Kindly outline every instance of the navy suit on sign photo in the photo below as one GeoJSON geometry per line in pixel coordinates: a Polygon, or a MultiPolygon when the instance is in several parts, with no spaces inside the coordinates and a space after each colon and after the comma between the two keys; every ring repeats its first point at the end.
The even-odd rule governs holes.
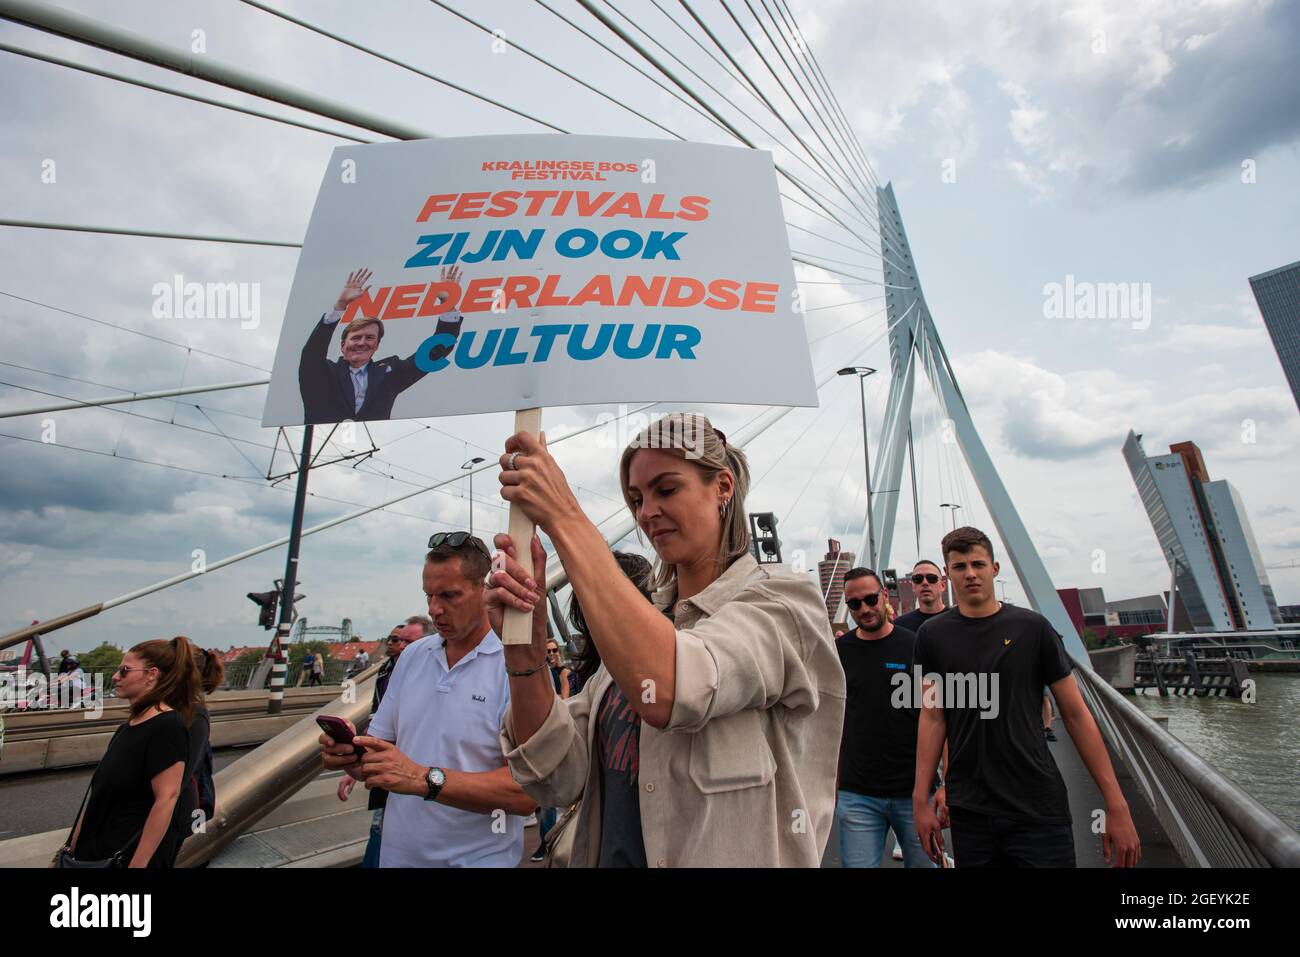
{"type": "MultiPolygon", "coordinates": [[[[346,420],[367,421],[390,419],[396,397],[427,374],[416,366],[413,355],[406,358],[395,356],[370,360],[366,366],[365,398],[358,410],[350,363],[341,357],[331,361],[326,356],[335,330],[342,324],[337,320],[330,322],[327,314],[322,316],[309,336],[302,351],[299,369],[300,392],[304,407],[304,421],[308,424],[334,423],[346,420]]],[[[440,319],[435,334],[444,333],[458,337],[462,316],[453,313],[454,317],[440,319]]],[[[430,352],[432,359],[443,358],[451,347],[439,347],[430,352]]]]}

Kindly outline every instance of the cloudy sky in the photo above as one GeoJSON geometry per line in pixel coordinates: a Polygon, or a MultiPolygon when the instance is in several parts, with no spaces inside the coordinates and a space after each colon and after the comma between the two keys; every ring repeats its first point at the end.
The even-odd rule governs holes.
{"type": "MultiPolygon", "coordinates": [[[[1292,63],[1300,38],[1298,6],[1250,0],[1043,3],[791,2],[791,7],[880,183],[893,181],[928,302],[981,435],[1058,586],[1103,586],[1113,599],[1162,590],[1168,574],[1119,452],[1128,429],[1143,433],[1151,455],[1187,438],[1200,444],[1212,475],[1240,489],[1268,564],[1299,560],[1300,418],[1248,289],[1247,276],[1300,259],[1300,77],[1292,63]],[[1045,290],[1064,283],[1135,283],[1151,292],[1148,314],[1097,318],[1052,316],[1045,290]]],[[[298,18],[516,109],[514,114],[235,0],[63,0],[62,7],[441,136],[548,131],[529,115],[566,131],[735,143],[726,133],[597,44],[654,71],[574,0],[476,2],[270,3],[298,18]],[[594,86],[588,90],[526,55],[525,47],[594,86]],[[459,8],[506,42],[452,15],[459,8]]],[[[0,420],[0,604],[5,630],[133,591],[190,569],[199,550],[210,563],[286,534],[293,486],[264,479],[287,468],[283,439],[259,426],[264,387],[171,401],[0,420]]],[[[0,205],[9,219],[299,241],[333,147],[349,141],[0,52],[0,205]]],[[[271,365],[297,250],[0,227],[0,317],[8,334],[0,375],[0,408],[262,377],[271,365]],[[155,284],[186,280],[256,284],[261,320],[155,317],[155,284]]],[[[864,515],[857,387],[839,378],[820,391],[821,407],[794,411],[753,442],[751,509],[777,512],[786,554],[815,562],[831,536],[856,544],[864,515]]],[[[369,637],[422,608],[418,563],[428,534],[469,523],[465,480],[303,540],[300,611],[320,625],[348,616],[369,637]]],[[[308,526],[456,475],[465,459],[498,454],[512,420],[507,414],[382,423],[371,427],[378,454],[313,472],[308,526]]],[[[267,589],[285,563],[280,547],[65,629],[52,644],[77,648],[184,633],[220,648],[266,641],[244,592],[267,589]]],[[[615,0],[601,9],[673,67],[728,119],[811,185],[819,182],[791,132],[713,58],[718,51],[681,5],[663,0],[615,0]]],[[[879,287],[801,265],[814,370],[855,362],[888,368],[879,287]]],[[[922,377],[915,411],[923,554],[934,554],[946,517],[938,503],[961,502],[960,520],[991,527],[988,515],[922,377]]],[[[374,135],[0,20],[0,42],[369,139],[374,135]]],[[[579,437],[555,448],[589,515],[600,520],[618,510],[616,435],[579,437]]],[[[845,271],[879,281],[880,261],[840,227],[787,201],[791,248],[852,264],[845,271]]],[[[721,4],[691,0],[695,10],[802,139],[825,153],[721,4]]],[[[476,531],[501,530],[505,515],[490,471],[474,481],[476,531]]],[[[552,434],[590,423],[609,408],[548,409],[552,434]]],[[[905,491],[892,564],[907,565],[916,537],[905,491]]],[[[1300,568],[1269,569],[1279,602],[1300,603],[1300,568]]],[[[724,405],[706,410],[731,432],[760,410],[724,405]]],[[[728,5],[781,75],[745,2],[728,5]]],[[[868,390],[869,420],[878,424],[888,383],[877,375],[868,390]]],[[[321,451],[321,462],[369,444],[361,431],[321,451]]],[[[1012,601],[1024,594],[1007,566],[1012,601]]]]}

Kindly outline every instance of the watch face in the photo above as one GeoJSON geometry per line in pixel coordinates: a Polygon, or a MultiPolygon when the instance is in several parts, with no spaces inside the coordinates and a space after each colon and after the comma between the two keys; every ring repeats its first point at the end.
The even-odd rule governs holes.
{"type": "Polygon", "coordinates": [[[441,768],[432,768],[428,776],[428,781],[435,787],[440,788],[444,786],[446,779],[445,774],[441,768]]]}

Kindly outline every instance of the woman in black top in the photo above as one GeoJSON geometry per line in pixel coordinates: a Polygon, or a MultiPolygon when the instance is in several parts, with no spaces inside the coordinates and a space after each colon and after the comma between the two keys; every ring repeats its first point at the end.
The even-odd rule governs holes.
{"type": "MultiPolygon", "coordinates": [[[[213,781],[213,753],[210,742],[211,719],[204,699],[218,688],[224,678],[224,666],[217,652],[196,648],[190,644],[199,676],[203,694],[196,706],[193,719],[189,726],[188,756],[174,816],[175,839],[174,844],[175,854],[179,854],[181,845],[190,834],[197,832],[196,824],[201,820],[204,827],[213,817],[215,806],[215,791],[213,781]],[[202,811],[202,817],[198,818],[197,811],[202,811]]],[[[178,643],[189,639],[177,638],[178,643]]]]}
{"type": "Polygon", "coordinates": [[[73,858],[84,861],[105,860],[120,852],[130,867],[169,867],[173,861],[175,836],[172,821],[189,753],[188,731],[200,696],[200,680],[190,643],[183,638],[142,642],[128,651],[113,679],[117,696],[131,702],[131,717],[117,731],[92,778],[87,802],[69,843],[73,858]]]}

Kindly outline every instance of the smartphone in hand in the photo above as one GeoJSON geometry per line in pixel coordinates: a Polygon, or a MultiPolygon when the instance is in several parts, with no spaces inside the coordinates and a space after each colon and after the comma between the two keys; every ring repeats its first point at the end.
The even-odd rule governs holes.
{"type": "Polygon", "coordinates": [[[317,724],[326,734],[338,744],[351,744],[355,755],[359,759],[367,751],[364,747],[354,743],[354,732],[347,722],[341,718],[332,716],[318,716],[316,720],[317,724]]]}

